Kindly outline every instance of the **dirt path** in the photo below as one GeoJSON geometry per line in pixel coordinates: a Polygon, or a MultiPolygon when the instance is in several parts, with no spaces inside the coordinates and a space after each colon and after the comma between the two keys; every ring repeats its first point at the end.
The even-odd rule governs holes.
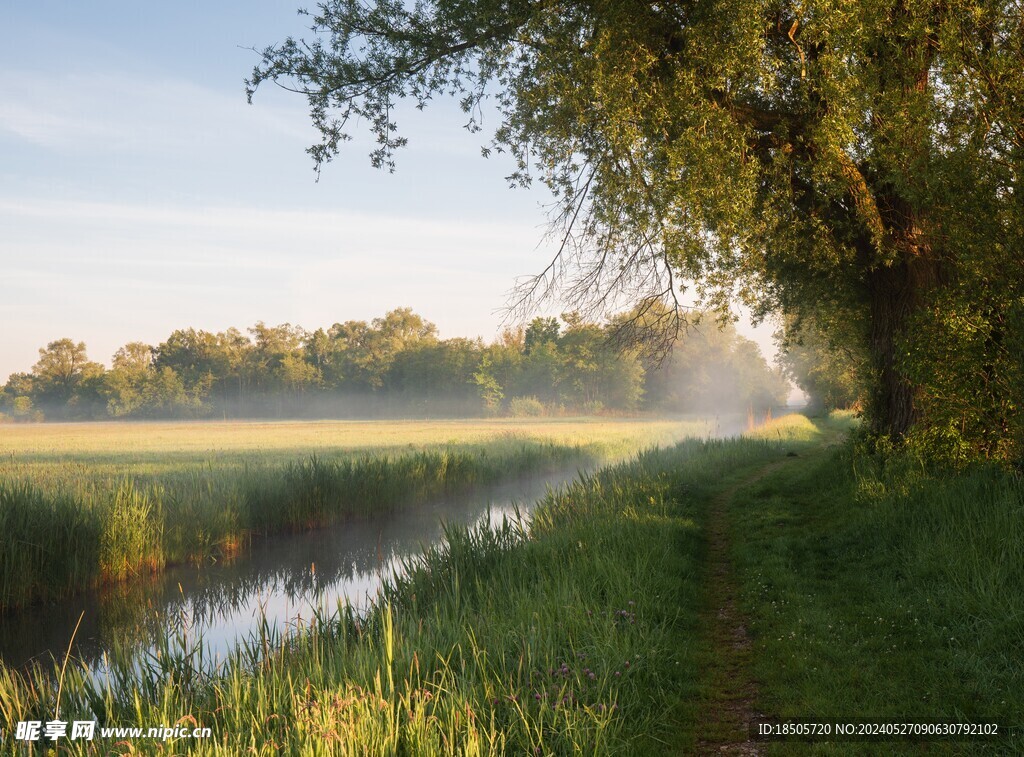
{"type": "Polygon", "coordinates": [[[752,485],[791,461],[787,459],[772,463],[718,495],[711,503],[708,516],[707,597],[701,621],[706,633],[705,642],[709,649],[702,673],[703,699],[697,721],[697,754],[704,754],[759,755],[758,744],[750,738],[750,725],[760,720],[754,706],[757,692],[755,683],[750,674],[752,647],[744,617],[738,607],[738,589],[730,556],[727,510],[737,492],[752,485]]]}

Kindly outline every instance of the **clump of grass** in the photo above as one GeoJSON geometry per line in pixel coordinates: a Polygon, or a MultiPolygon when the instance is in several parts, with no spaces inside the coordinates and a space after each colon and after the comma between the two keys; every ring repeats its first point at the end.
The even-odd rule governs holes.
{"type": "Polygon", "coordinates": [[[20,598],[51,595],[69,591],[93,580],[99,560],[99,543],[103,525],[102,520],[94,509],[83,505],[79,499],[65,492],[46,493],[28,483],[0,481],[0,571],[0,607],[20,598]]]}
{"type": "Polygon", "coordinates": [[[99,562],[102,575],[105,580],[120,580],[137,573],[144,568],[154,571],[163,566],[164,556],[162,545],[162,518],[159,509],[159,492],[141,490],[130,480],[122,483],[117,489],[110,507],[106,509],[100,540],[99,562]]]}

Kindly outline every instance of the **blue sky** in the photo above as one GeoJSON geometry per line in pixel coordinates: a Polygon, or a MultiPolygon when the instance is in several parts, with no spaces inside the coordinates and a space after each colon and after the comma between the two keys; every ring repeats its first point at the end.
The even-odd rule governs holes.
{"type": "MultiPolygon", "coordinates": [[[[304,149],[316,140],[301,98],[265,86],[247,106],[243,82],[258,58],[252,51],[303,31],[307,20],[296,15],[296,0],[237,2],[28,2],[8,0],[0,14],[0,380],[35,363],[38,348],[61,336],[87,342],[90,358],[106,363],[117,348],[128,341],[160,342],[174,328],[192,326],[209,330],[288,322],[313,328],[351,319],[368,319],[407,305],[439,325],[442,336],[494,336],[502,320],[501,308],[516,277],[541,271],[552,250],[543,245],[545,193],[509,189],[503,177],[513,169],[503,157],[480,158],[484,134],[471,135],[460,127],[466,119],[453,102],[439,102],[425,111],[399,110],[398,121],[411,146],[400,153],[397,174],[370,168],[367,138],[357,137],[317,180],[304,149]]],[[[767,348],[771,328],[740,328],[767,348]]]]}

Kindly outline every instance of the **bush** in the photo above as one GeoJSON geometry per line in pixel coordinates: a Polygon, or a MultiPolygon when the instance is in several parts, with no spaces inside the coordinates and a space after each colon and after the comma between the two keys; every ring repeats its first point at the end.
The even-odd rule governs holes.
{"type": "Polygon", "coordinates": [[[509,402],[509,415],[516,417],[539,417],[545,415],[546,411],[544,405],[535,397],[513,397],[509,402]]]}

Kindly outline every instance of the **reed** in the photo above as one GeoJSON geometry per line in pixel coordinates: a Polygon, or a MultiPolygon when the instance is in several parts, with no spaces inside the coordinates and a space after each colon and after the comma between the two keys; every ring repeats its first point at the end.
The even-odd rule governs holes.
{"type": "Polygon", "coordinates": [[[100,582],[120,581],[176,563],[233,556],[246,541],[257,536],[320,527],[347,518],[383,515],[447,494],[533,472],[551,471],[572,464],[584,466],[595,463],[595,450],[549,443],[504,443],[490,448],[429,450],[392,454],[362,454],[337,460],[314,456],[282,466],[252,465],[236,471],[213,468],[182,470],[157,478],[127,477],[103,487],[92,480],[74,491],[68,481],[49,490],[26,481],[0,483],[0,610],[39,600],[52,600],[100,582]]]}

